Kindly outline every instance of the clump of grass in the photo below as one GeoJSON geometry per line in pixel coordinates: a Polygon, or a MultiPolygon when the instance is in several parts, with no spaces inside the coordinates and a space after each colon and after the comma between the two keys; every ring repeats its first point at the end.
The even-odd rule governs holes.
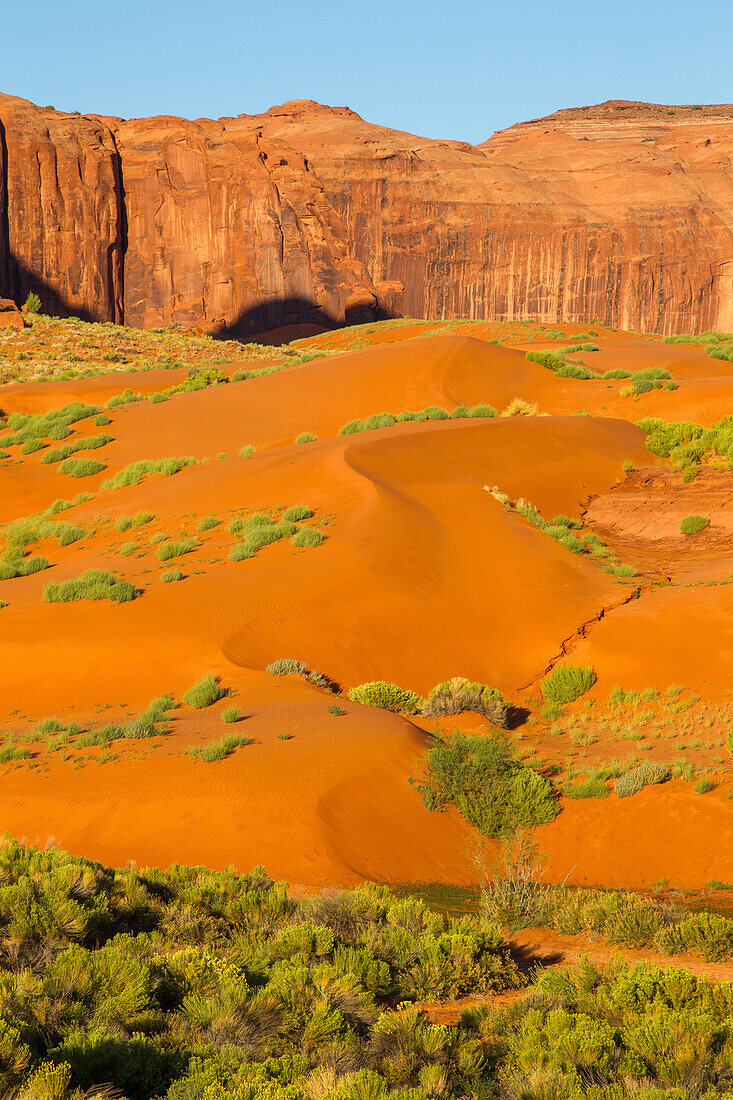
{"type": "Polygon", "coordinates": [[[558,665],[552,671],[541,683],[541,691],[547,703],[563,706],[572,702],[591,689],[598,679],[593,668],[567,665],[558,665]]]}
{"type": "Polygon", "coordinates": [[[298,548],[315,548],[321,545],[326,538],[322,533],[311,527],[301,527],[291,538],[291,544],[298,548]]]}
{"type": "Polygon", "coordinates": [[[48,559],[40,555],[24,558],[21,553],[15,553],[9,550],[0,561],[0,580],[8,580],[31,575],[37,572],[45,570],[49,565],[48,559]]]}
{"type": "Polygon", "coordinates": [[[338,705],[333,705],[328,708],[328,713],[334,716],[344,716],[346,712],[338,705]]]}
{"type": "Polygon", "coordinates": [[[157,553],[158,558],[162,561],[166,561],[172,558],[187,554],[195,550],[198,546],[197,540],[193,538],[186,538],[181,540],[166,542],[159,546],[157,553]]]}
{"type": "Polygon", "coordinates": [[[60,463],[59,470],[60,473],[76,478],[92,476],[101,472],[106,469],[105,464],[93,459],[87,458],[69,458],[60,463]]]}
{"type": "Polygon", "coordinates": [[[421,709],[423,702],[420,696],[409,690],[402,689],[393,683],[382,681],[375,681],[361,684],[349,690],[348,697],[353,702],[388,710],[397,713],[415,714],[421,709]]]}
{"type": "Polygon", "coordinates": [[[124,515],[119,517],[115,522],[115,527],[120,533],[124,533],[131,529],[143,526],[151,522],[154,518],[153,514],[146,511],[140,511],[133,516],[124,515]]]}
{"type": "Polygon", "coordinates": [[[131,464],[119,471],[111,478],[102,483],[102,489],[137,486],[145,476],[158,472],[164,476],[171,476],[186,467],[195,464],[195,460],[192,456],[176,458],[168,458],[157,461],[149,460],[142,460],[131,464]]]}
{"type": "Polygon", "coordinates": [[[693,514],[684,517],[680,523],[680,530],[683,535],[696,535],[709,526],[710,522],[709,518],[693,514]]]}
{"type": "Polygon", "coordinates": [[[228,694],[227,690],[222,688],[217,678],[212,674],[208,674],[186,691],[183,696],[183,703],[195,709],[205,709],[228,694]]]}
{"type": "Polygon", "coordinates": [[[79,576],[63,582],[51,582],[43,589],[43,600],[51,603],[109,599],[119,603],[132,601],[141,595],[142,591],[126,580],[106,571],[90,569],[79,576]]]}
{"type": "Polygon", "coordinates": [[[179,568],[165,571],[161,574],[161,581],[164,583],[170,583],[180,581],[185,579],[185,575],[179,568]]]}
{"type": "Polygon", "coordinates": [[[245,543],[238,543],[230,552],[229,557],[232,562],[237,562],[251,558],[254,554],[254,548],[245,543]]]}
{"type": "Polygon", "coordinates": [[[702,795],[708,793],[716,788],[717,784],[713,780],[708,777],[702,777],[695,786],[694,789],[696,793],[702,795]]]}
{"type": "Polygon", "coordinates": [[[30,759],[33,755],[30,750],[17,746],[6,744],[0,748],[0,763],[4,764],[12,761],[30,759]]]}
{"type": "Polygon", "coordinates": [[[71,443],[66,444],[62,447],[52,448],[41,458],[42,464],[51,464],[64,461],[74,454],[82,450],[93,450],[104,446],[112,441],[112,437],[104,432],[96,436],[81,438],[71,443]]]}
{"type": "Polygon", "coordinates": [[[196,757],[207,763],[221,761],[230,755],[237,748],[253,744],[253,739],[242,736],[227,735],[218,741],[199,747],[192,747],[186,750],[188,754],[196,757]]]}
{"type": "Polygon", "coordinates": [[[306,431],[301,433],[296,437],[295,441],[296,445],[300,445],[317,441],[318,437],[314,434],[306,431]]]}
{"type": "Polygon", "coordinates": [[[197,528],[202,532],[214,529],[221,524],[221,520],[212,514],[202,518],[197,528]]]}
{"type": "Polygon", "coordinates": [[[289,522],[295,523],[312,517],[313,513],[312,510],[303,504],[293,505],[286,509],[282,514],[282,520],[289,522]]]}
{"type": "Polygon", "coordinates": [[[240,720],[241,716],[240,712],[237,707],[233,706],[224,709],[221,716],[224,723],[231,724],[237,723],[240,720]]]}
{"type": "Polygon", "coordinates": [[[241,457],[245,459],[249,459],[254,454],[256,449],[255,446],[250,444],[251,445],[246,445],[241,448],[239,453],[241,457]]]}

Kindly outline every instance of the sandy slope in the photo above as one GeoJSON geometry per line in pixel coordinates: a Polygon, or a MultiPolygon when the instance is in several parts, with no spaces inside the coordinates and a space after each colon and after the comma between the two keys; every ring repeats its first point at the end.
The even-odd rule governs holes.
{"type": "MultiPolygon", "coordinates": [[[[220,719],[221,705],[203,713],[179,710],[169,738],[113,745],[114,762],[98,763],[95,749],[61,760],[43,753],[0,774],[0,825],[43,844],[51,834],[65,847],[112,862],[266,863],[273,873],[306,885],[374,879],[468,882],[477,872],[464,853],[469,830],[453,815],[428,815],[407,777],[417,775],[429,737],[405,719],[340,701],[346,716],[328,714],[335,697],[294,680],[277,680],[261,672],[274,657],[296,656],[347,686],[380,677],[423,692],[444,678],[459,674],[491,683],[519,702],[561,652],[598,669],[597,699],[615,683],[638,688],[692,683],[706,698],[723,698],[733,672],[733,588],[648,588],[666,559],[639,536],[633,476],[625,485],[622,464],[655,465],[633,420],[655,414],[709,421],[727,406],[733,371],[694,349],[608,333],[592,366],[648,365],[643,352],[681,378],[679,390],[622,399],[619,382],[562,380],[516,351],[464,334],[388,340],[383,335],[371,347],[292,366],[273,375],[111,411],[113,442],[95,453],[108,466],[103,474],[73,482],[33,454],[0,467],[0,523],[84,491],[95,498],[62,514],[89,529],[86,538],[65,548],[41,542],[53,569],[0,584],[0,720],[16,733],[47,713],[102,722],[139,709],[164,690],[178,694],[207,671],[220,675],[247,719],[233,728],[256,741],[218,764],[205,764],[182,751],[232,732],[220,719]],[[534,504],[546,516],[591,514],[647,572],[640,598],[585,557],[572,554],[490,495],[493,487],[534,504]],[[238,564],[229,560],[231,514],[307,503],[327,540],[318,549],[300,550],[283,541],[238,564]],[[487,402],[502,409],[515,395],[535,401],[548,416],[406,423],[381,431],[338,437],[345,421],[377,412],[487,402]],[[145,589],[141,598],[127,605],[42,603],[43,586],[92,566],[116,570],[145,589]],[[101,481],[132,461],[190,454],[200,461],[170,478],[152,475],[135,487],[100,491],[101,481]],[[194,535],[199,546],[179,561],[160,565],[152,537],[194,535]],[[148,528],[120,535],[112,523],[145,508],[155,515],[148,528]],[[159,573],[179,563],[187,579],[163,585],[159,573]],[[224,522],[202,533],[197,521],[212,511],[224,522]],[[308,429],[320,442],[294,447],[294,437],[308,429]],[[247,461],[236,452],[250,442],[258,451],[247,461]],[[129,539],[139,548],[129,556],[120,552],[129,539]]],[[[697,887],[712,877],[733,878],[730,803],[723,788],[701,800],[682,782],[622,800],[570,802],[542,836],[552,876],[578,882],[641,885],[662,877],[697,887]]],[[[176,372],[7,387],[1,392],[4,410],[38,411],[76,399],[100,403],[129,384],[136,390],[171,385],[176,372]]],[[[703,541],[686,568],[721,576],[727,546],[703,541]]],[[[725,484],[715,485],[716,527],[724,528],[730,511],[725,484]]],[[[693,483],[688,510],[701,498],[693,483]]]]}

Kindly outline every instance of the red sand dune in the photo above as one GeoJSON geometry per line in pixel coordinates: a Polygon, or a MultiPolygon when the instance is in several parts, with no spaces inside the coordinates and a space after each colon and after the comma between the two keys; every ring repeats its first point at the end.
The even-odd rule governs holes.
{"type": "MultiPolygon", "coordinates": [[[[407,777],[418,775],[429,737],[406,719],[341,701],[346,716],[329,715],[330,693],[261,673],[273,658],[292,655],[347,686],[380,677],[424,693],[439,680],[460,674],[498,686],[517,703],[563,652],[598,669],[597,700],[616,682],[630,688],[690,684],[705,698],[723,699],[733,673],[733,598],[730,587],[649,588],[675,551],[674,530],[660,520],[665,546],[656,549],[634,518],[644,473],[624,481],[623,462],[655,467],[634,420],[653,414],[710,421],[725,407],[733,370],[693,348],[604,333],[591,365],[606,370],[614,363],[666,365],[681,382],[678,390],[622,399],[620,382],[564,380],[515,351],[471,334],[389,340],[377,329],[374,346],[286,368],[270,376],[111,410],[113,442],[95,453],[107,465],[104,473],[75,482],[30,454],[1,467],[0,523],[39,510],[83,490],[96,495],[61,516],[90,528],[86,538],[65,548],[40,542],[52,569],[0,584],[0,719],[13,731],[49,713],[102,722],[136,710],[165,690],[177,695],[206,672],[219,674],[247,719],[234,728],[257,742],[210,766],[181,751],[227,734],[219,711],[178,712],[172,736],[153,743],[114,743],[115,762],[98,763],[93,749],[84,768],[40,754],[37,767],[12,764],[0,778],[0,826],[44,844],[49,835],[68,848],[110,861],[266,864],[272,872],[309,886],[361,878],[469,882],[477,873],[464,852],[470,831],[455,815],[429,815],[407,777]],[[642,596],[554,541],[490,494],[494,487],[536,505],[544,516],[589,514],[646,574],[642,596]],[[230,562],[227,523],[234,510],[281,510],[294,502],[308,504],[327,539],[319,549],[298,550],[287,541],[265,548],[249,561],[230,562]],[[487,402],[501,408],[517,395],[537,403],[546,416],[406,423],[381,431],[338,437],[345,421],[379,412],[487,402]],[[42,602],[43,586],[93,567],[112,569],[145,588],[142,598],[126,605],[42,602]],[[102,481],[131,462],[173,455],[207,459],[168,478],[153,474],[134,487],[99,491],[102,481]],[[195,535],[196,551],[162,566],[151,536],[195,535]],[[146,529],[119,534],[112,523],[145,508],[156,517],[146,529]],[[158,573],[179,564],[187,578],[163,585],[158,573]],[[199,533],[198,520],[213,511],[223,523],[199,533]],[[301,431],[314,431],[321,441],[294,447],[301,431]],[[139,542],[139,556],[119,552],[128,539],[139,542]],[[244,444],[257,445],[254,458],[234,457],[244,444]]],[[[642,885],[664,877],[696,887],[711,877],[732,878],[729,806],[724,787],[702,799],[677,782],[624,800],[568,801],[556,822],[540,833],[553,877],[577,882],[642,885]],[[721,838],[713,850],[704,836],[721,838]]],[[[75,399],[99,403],[128,385],[139,391],[173,384],[176,371],[4,387],[4,411],[40,411],[75,399]]],[[[685,561],[686,575],[722,578],[729,513],[724,486],[703,479],[680,492],[680,500],[716,502],[716,523],[685,561]]],[[[664,492],[676,492],[671,472],[664,492]]]]}

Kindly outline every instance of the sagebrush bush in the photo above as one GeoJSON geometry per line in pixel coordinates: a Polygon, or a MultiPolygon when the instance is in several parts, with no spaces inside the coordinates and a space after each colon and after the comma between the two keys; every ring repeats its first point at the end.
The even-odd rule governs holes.
{"type": "Polygon", "coordinates": [[[482,715],[499,726],[506,726],[508,722],[509,707],[500,691],[478,682],[471,682],[460,676],[436,685],[429,693],[422,708],[422,714],[431,717],[441,717],[458,714],[464,711],[471,711],[482,715]]]}
{"type": "Polygon", "coordinates": [[[266,666],[266,671],[272,675],[290,675],[294,674],[301,675],[305,675],[308,671],[308,667],[305,662],[290,658],[280,658],[272,662],[266,666]]]}
{"type": "Polygon", "coordinates": [[[627,772],[616,780],[614,784],[614,790],[619,798],[630,796],[637,793],[646,786],[664,783],[669,779],[671,774],[669,766],[660,762],[644,761],[643,763],[627,772]]]}
{"type": "Polygon", "coordinates": [[[350,689],[348,695],[350,700],[364,705],[376,707],[399,713],[416,714],[421,708],[423,701],[417,694],[411,691],[402,689],[393,683],[382,681],[375,681],[361,684],[350,689]]]}
{"type": "Polygon", "coordinates": [[[195,709],[205,709],[228,694],[227,690],[221,687],[218,679],[212,674],[208,674],[186,691],[182,697],[185,704],[195,709]]]}
{"type": "Polygon", "coordinates": [[[143,592],[130,582],[106,571],[90,569],[79,576],[62,582],[51,582],[43,589],[43,599],[47,602],[57,603],[84,600],[100,600],[109,599],[115,602],[129,602],[140,596],[143,592]]]}

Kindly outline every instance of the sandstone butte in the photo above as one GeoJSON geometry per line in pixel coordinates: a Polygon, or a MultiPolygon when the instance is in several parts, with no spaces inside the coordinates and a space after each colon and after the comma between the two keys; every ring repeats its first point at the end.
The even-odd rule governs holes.
{"type": "Polygon", "coordinates": [[[175,324],[238,336],[291,323],[343,324],[402,314],[432,319],[462,317],[510,320],[530,316],[542,322],[598,322],[626,329],[671,333],[733,328],[733,105],[668,107],[623,101],[564,111],[498,132],[481,145],[426,139],[367,123],[351,110],[297,100],[255,116],[190,121],[169,117],[133,120],[64,113],[0,95],[0,296],[21,301],[30,289],[38,292],[47,311],[150,328],[175,324]]]}

